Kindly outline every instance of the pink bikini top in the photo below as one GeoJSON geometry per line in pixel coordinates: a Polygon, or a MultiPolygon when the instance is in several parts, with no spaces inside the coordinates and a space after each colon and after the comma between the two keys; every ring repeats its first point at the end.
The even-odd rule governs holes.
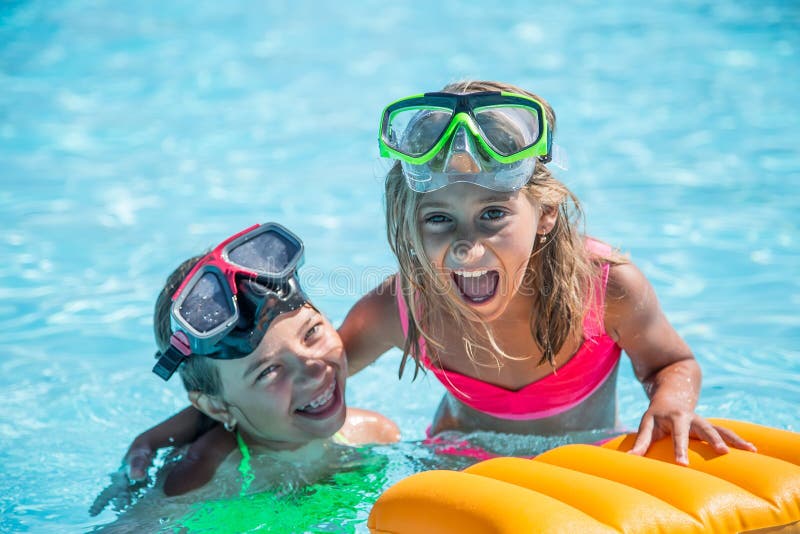
{"type": "MultiPolygon", "coordinates": [[[[609,270],[609,264],[603,264],[600,283],[596,285],[594,299],[584,319],[583,326],[584,341],[573,356],[555,372],[516,390],[511,390],[433,365],[427,353],[424,338],[419,339],[422,365],[431,371],[452,395],[465,404],[477,410],[499,418],[517,420],[532,420],[553,416],[566,411],[581,403],[600,387],[614,370],[621,354],[621,349],[605,331],[603,325],[605,296],[609,270]]],[[[396,293],[398,309],[403,332],[407,337],[409,320],[407,306],[398,289],[396,293]]],[[[603,254],[609,251],[611,247],[588,238],[585,245],[592,253],[603,254]]]]}

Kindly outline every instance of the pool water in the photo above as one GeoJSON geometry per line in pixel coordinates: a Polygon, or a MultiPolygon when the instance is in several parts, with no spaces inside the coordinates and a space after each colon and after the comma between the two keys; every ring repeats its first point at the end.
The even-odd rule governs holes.
{"type": "MultiPolygon", "coordinates": [[[[302,277],[316,303],[338,324],[358,297],[395,269],[383,234],[382,175],[388,164],[377,156],[377,118],[386,102],[464,78],[503,79],[530,89],[550,100],[559,115],[557,141],[569,153],[570,169],[559,175],[584,201],[588,232],[625,250],[653,282],[668,317],[692,347],[705,372],[699,412],[800,431],[800,278],[800,115],[795,111],[800,82],[800,7],[784,0],[655,1],[637,4],[621,0],[528,3],[511,0],[495,7],[458,1],[389,3],[369,0],[349,2],[143,2],[15,0],[0,6],[0,349],[0,532],[82,532],[115,519],[111,509],[92,519],[86,512],[136,434],[186,405],[179,380],[165,384],[153,375],[152,305],[164,279],[175,265],[247,225],[268,220],[282,221],[305,240],[307,253],[302,277]]],[[[348,403],[387,413],[399,423],[406,443],[389,454],[385,486],[422,467],[408,459],[423,436],[442,391],[433,377],[397,380],[398,352],[392,352],[350,382],[348,403]]],[[[621,422],[634,428],[647,402],[627,363],[622,364],[618,392],[621,422]]],[[[364,530],[363,520],[345,529],[364,530]]]]}

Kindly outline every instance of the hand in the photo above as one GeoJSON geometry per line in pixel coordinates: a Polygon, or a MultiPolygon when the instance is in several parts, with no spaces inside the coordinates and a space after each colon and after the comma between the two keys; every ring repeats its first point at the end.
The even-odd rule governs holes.
{"type": "Polygon", "coordinates": [[[152,462],[155,453],[150,444],[145,442],[138,436],[131,445],[123,459],[122,465],[121,469],[131,483],[142,481],[146,478],[148,469],[152,462]]]}
{"type": "Polygon", "coordinates": [[[643,456],[653,442],[672,434],[676,463],[683,465],[688,465],[688,442],[690,437],[706,441],[719,454],[724,454],[729,451],[728,444],[740,449],[756,452],[756,446],[744,440],[731,430],[713,425],[696,413],[676,410],[671,411],[659,410],[652,402],[650,407],[644,415],[641,420],[634,445],[629,452],[636,455],[643,456]]]}
{"type": "Polygon", "coordinates": [[[124,464],[119,470],[110,474],[111,483],[101,491],[92,504],[89,509],[90,516],[96,516],[111,503],[113,510],[118,512],[126,509],[136,501],[144,488],[148,486],[148,480],[131,481],[125,471],[124,464]]]}
{"type": "Polygon", "coordinates": [[[154,450],[140,435],[133,442],[124,457],[120,468],[110,475],[111,481],[109,485],[102,490],[90,507],[89,512],[90,516],[96,516],[110,504],[115,511],[120,511],[125,509],[133,503],[141,492],[148,484],[147,472],[154,456],[154,450]]]}

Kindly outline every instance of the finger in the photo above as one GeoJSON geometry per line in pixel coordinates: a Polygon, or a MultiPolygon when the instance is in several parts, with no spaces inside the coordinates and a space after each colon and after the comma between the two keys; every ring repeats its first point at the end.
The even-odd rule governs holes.
{"type": "Polygon", "coordinates": [[[752,452],[757,452],[756,446],[752,443],[745,440],[733,431],[724,427],[714,426],[716,430],[725,442],[738,449],[746,450],[752,452]]]}
{"type": "Polygon", "coordinates": [[[672,428],[674,452],[676,461],[677,464],[688,466],[688,445],[690,421],[683,418],[675,418],[672,422],[672,428]]]}
{"type": "Polygon", "coordinates": [[[141,459],[132,459],[131,462],[126,465],[125,472],[126,475],[131,482],[138,482],[144,479],[146,474],[146,467],[141,459]]]}
{"type": "Polygon", "coordinates": [[[93,517],[99,514],[106,507],[113,497],[115,493],[115,489],[113,485],[106,488],[97,496],[92,504],[89,509],[89,515],[93,517]]]}
{"type": "Polygon", "coordinates": [[[718,428],[713,426],[707,421],[703,419],[702,421],[695,421],[694,426],[693,424],[695,434],[701,439],[705,441],[719,454],[726,454],[729,450],[727,445],[718,431],[718,428]]]}
{"type": "Polygon", "coordinates": [[[117,495],[117,497],[114,501],[115,508],[118,512],[126,509],[131,505],[133,497],[129,491],[125,492],[117,495]]]}
{"type": "Polygon", "coordinates": [[[135,482],[142,481],[146,477],[148,468],[151,464],[151,455],[146,452],[133,453],[127,460],[126,465],[126,473],[130,481],[135,482]]]}
{"type": "Polygon", "coordinates": [[[641,420],[635,442],[629,453],[642,456],[646,453],[652,441],[653,437],[654,421],[652,417],[646,414],[641,420]]]}
{"type": "Polygon", "coordinates": [[[121,493],[127,493],[127,481],[122,481],[120,473],[111,473],[111,483],[100,492],[92,504],[89,509],[89,516],[96,516],[111,502],[121,493]]]}

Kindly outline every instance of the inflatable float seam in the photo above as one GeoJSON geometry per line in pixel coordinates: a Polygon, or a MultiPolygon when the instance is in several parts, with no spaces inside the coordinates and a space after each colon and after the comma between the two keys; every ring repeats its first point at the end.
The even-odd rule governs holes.
{"type": "MultiPolygon", "coordinates": [[[[483,474],[474,472],[504,461],[515,460],[566,472],[563,478],[568,478],[575,484],[569,489],[573,494],[566,499],[559,495],[557,488],[547,487],[532,488],[524,484],[530,480],[516,482],[504,477],[501,480],[541,493],[562,501],[603,523],[622,532],[626,531],[625,524],[631,521],[631,514],[618,511],[616,503],[610,506],[608,502],[602,511],[590,503],[574,502],[580,494],[592,493],[591,497],[596,497],[597,491],[604,491],[603,495],[624,493],[627,499],[634,495],[645,501],[650,501],[644,505],[656,504],[658,515],[670,514],[684,520],[684,529],[693,532],[704,532],[706,527],[701,519],[654,495],[623,483],[560,465],[517,458],[494,458],[468,468],[463,471],[472,474],[483,474]],[[586,487],[588,483],[595,487],[586,487]]],[[[672,534],[676,531],[675,527],[663,530],[656,525],[654,533],[672,534]]],[[[491,470],[484,476],[495,478],[497,474],[495,469],[495,477],[492,477],[491,470]]],[[[530,473],[531,478],[538,473],[530,473]]],[[[520,463],[519,468],[525,465],[520,463]]],[[[653,513],[652,507],[649,511],[653,513]]]]}
{"type": "Polygon", "coordinates": [[[535,457],[533,461],[540,461],[571,468],[578,471],[603,476],[628,486],[639,489],[664,500],[690,515],[713,531],[724,525],[728,533],[740,529],[756,528],[764,523],[766,517],[780,515],[780,511],[775,509],[770,503],[749,491],[713,475],[653,458],[630,455],[617,450],[611,450],[593,446],[576,444],[559,447],[535,457]],[[644,472],[668,483],[667,486],[650,484],[640,477],[631,474],[644,472]],[[680,487],[682,477],[688,478],[689,485],[684,492],[674,493],[669,487],[680,487]],[[732,502],[739,503],[735,514],[720,514],[730,508],[732,502]],[[613,464],[626,469],[602,472],[613,464]],[[707,488],[709,493],[698,492],[696,488],[707,488]],[[747,515],[741,515],[742,509],[748,510],[747,515]],[[746,518],[744,522],[736,520],[741,517],[746,518]],[[595,461],[590,464],[585,462],[590,459],[595,461]],[[730,521],[738,523],[733,526],[730,521]]]}
{"type": "Polygon", "coordinates": [[[371,511],[367,526],[373,534],[467,534],[478,533],[509,534],[543,532],[623,532],[630,534],[689,532],[735,532],[753,534],[786,534],[800,531],[800,434],[742,422],[713,419],[714,424],[730,428],[759,448],[759,454],[733,450],[727,455],[716,455],[708,444],[692,440],[690,444],[690,467],[675,465],[670,438],[653,443],[645,458],[623,453],[632,435],[617,438],[602,446],[568,445],[551,450],[531,460],[514,459],[537,466],[533,470],[499,457],[479,463],[462,472],[443,471],[418,473],[400,481],[383,493],[371,511]]]}

